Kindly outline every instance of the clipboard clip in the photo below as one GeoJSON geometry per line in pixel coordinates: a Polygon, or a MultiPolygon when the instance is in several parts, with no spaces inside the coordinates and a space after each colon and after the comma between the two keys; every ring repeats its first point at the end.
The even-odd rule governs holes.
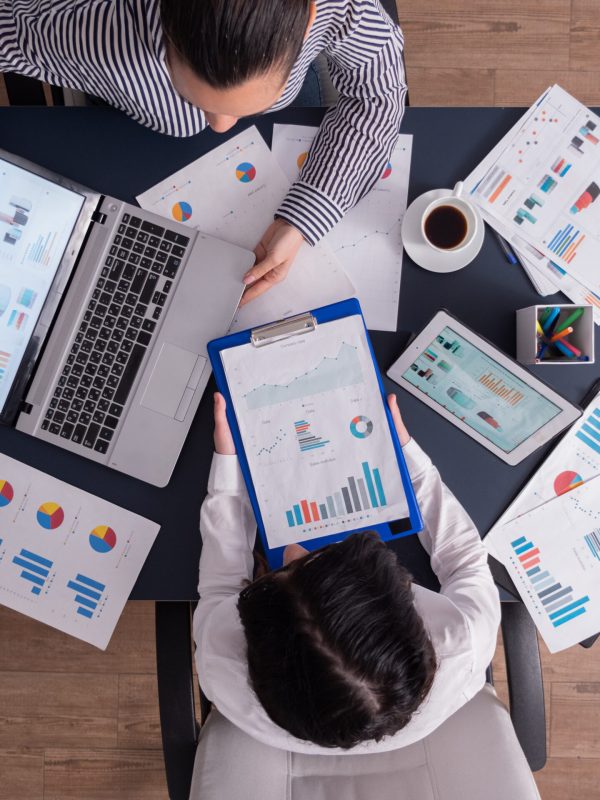
{"type": "Polygon", "coordinates": [[[256,347],[261,347],[294,336],[314,332],[317,327],[317,321],[310,311],[302,314],[287,318],[283,320],[258,327],[251,330],[250,339],[252,344],[256,347]]]}

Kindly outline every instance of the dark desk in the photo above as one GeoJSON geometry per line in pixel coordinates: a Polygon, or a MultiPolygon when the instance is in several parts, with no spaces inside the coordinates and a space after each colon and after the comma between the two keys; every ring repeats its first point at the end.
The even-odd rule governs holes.
{"type": "MultiPolygon", "coordinates": [[[[161,531],[131,595],[132,599],[195,599],[201,541],[198,529],[199,510],[205,491],[212,452],[212,383],[208,388],[169,486],[157,489],[12,430],[0,430],[0,451],[161,523],[161,531]]],[[[192,139],[178,140],[152,133],[110,109],[13,109],[0,109],[0,146],[99,190],[131,202],[142,191],[224,141],[224,136],[208,131],[192,139]]],[[[511,355],[515,353],[515,310],[540,301],[521,268],[507,264],[489,230],[480,254],[474,263],[456,274],[440,275],[424,272],[405,257],[397,334],[373,332],[373,341],[380,368],[385,371],[401,351],[408,331],[418,331],[441,306],[446,308],[511,355]]],[[[549,449],[543,448],[516,467],[507,466],[413,397],[399,390],[399,399],[408,428],[432,457],[447,484],[465,506],[483,534],[487,531],[549,449]]],[[[409,200],[432,187],[450,186],[467,174],[521,115],[521,109],[444,109],[407,108],[402,131],[415,134],[409,200]]],[[[579,402],[592,382],[600,375],[600,365],[567,368],[538,366],[532,369],[573,402],[579,402]]],[[[415,536],[394,542],[394,546],[422,584],[436,585],[425,556],[415,536]]],[[[318,124],[323,112],[318,109],[292,109],[259,118],[256,123],[269,143],[273,121],[318,124]]],[[[253,121],[245,120],[230,133],[234,135],[253,121]]],[[[562,295],[550,300],[562,302],[562,295]]]]}

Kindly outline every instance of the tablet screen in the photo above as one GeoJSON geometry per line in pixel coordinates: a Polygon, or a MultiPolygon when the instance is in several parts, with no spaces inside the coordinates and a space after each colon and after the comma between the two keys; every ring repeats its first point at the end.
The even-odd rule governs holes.
{"type": "Polygon", "coordinates": [[[561,413],[561,408],[524,382],[492,358],[447,326],[433,340],[403,374],[403,378],[506,453],[512,451],[561,413]]]}

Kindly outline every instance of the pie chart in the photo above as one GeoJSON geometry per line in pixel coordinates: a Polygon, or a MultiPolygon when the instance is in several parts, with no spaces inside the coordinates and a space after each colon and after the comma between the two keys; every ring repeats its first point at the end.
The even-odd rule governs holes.
{"type": "Polygon", "coordinates": [[[365,416],[359,415],[352,419],[350,426],[350,430],[353,436],[361,439],[366,438],[373,432],[373,422],[365,416]]]}
{"type": "Polygon", "coordinates": [[[172,215],[175,220],[179,222],[185,222],[191,218],[192,214],[192,208],[190,204],[184,201],[180,201],[175,204],[172,208],[172,215]]]}
{"type": "Polygon", "coordinates": [[[53,530],[59,527],[62,523],[64,519],[64,512],[61,506],[54,502],[46,502],[39,506],[37,513],[37,520],[40,526],[48,530],[53,530]]]}
{"type": "Polygon", "coordinates": [[[0,507],[3,507],[9,504],[12,500],[14,496],[14,491],[12,485],[8,481],[4,480],[0,480],[0,507]]]}
{"type": "Polygon", "coordinates": [[[254,180],[256,173],[256,169],[252,163],[248,162],[241,162],[236,168],[236,176],[239,181],[243,183],[248,183],[254,180]]]}
{"type": "Polygon", "coordinates": [[[579,486],[584,482],[582,478],[576,471],[564,471],[556,476],[553,486],[556,495],[561,495],[579,486]]]}
{"type": "Polygon", "coordinates": [[[110,552],[116,544],[117,538],[115,531],[110,527],[105,525],[101,525],[94,528],[89,535],[89,541],[91,546],[96,552],[103,553],[110,552]]]}
{"type": "Polygon", "coordinates": [[[300,170],[303,166],[308,156],[308,152],[304,152],[300,153],[296,161],[298,167],[300,170]]]}
{"type": "Polygon", "coordinates": [[[392,171],[392,166],[391,162],[388,161],[388,162],[381,176],[381,180],[388,178],[391,175],[392,171]]]}

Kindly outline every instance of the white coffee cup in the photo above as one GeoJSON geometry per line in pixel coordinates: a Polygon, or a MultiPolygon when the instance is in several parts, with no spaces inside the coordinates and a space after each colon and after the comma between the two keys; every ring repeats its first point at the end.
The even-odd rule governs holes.
{"type": "Polygon", "coordinates": [[[440,252],[451,252],[455,253],[465,249],[472,243],[478,231],[480,221],[471,204],[462,197],[463,182],[458,182],[455,186],[451,195],[436,199],[427,205],[421,219],[421,230],[423,238],[429,247],[440,252]],[[429,239],[426,230],[426,222],[433,211],[440,207],[452,207],[458,210],[466,221],[466,231],[464,236],[456,245],[449,247],[438,246],[429,239]]]}

